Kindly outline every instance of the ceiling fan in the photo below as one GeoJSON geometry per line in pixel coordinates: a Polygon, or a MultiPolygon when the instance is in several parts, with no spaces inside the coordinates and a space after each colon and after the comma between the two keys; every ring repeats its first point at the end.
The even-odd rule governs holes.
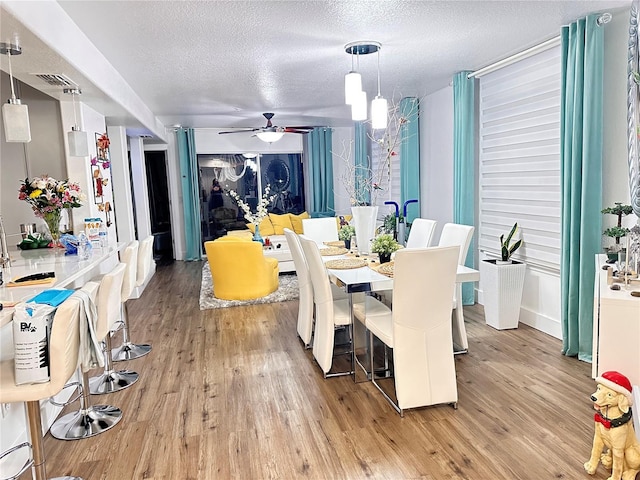
{"type": "Polygon", "coordinates": [[[284,127],[274,126],[271,120],[275,113],[263,113],[263,116],[267,119],[267,123],[265,127],[253,128],[245,128],[228,131],[219,132],[219,134],[228,134],[252,132],[260,139],[266,142],[271,143],[280,139],[286,133],[292,133],[305,134],[316,127],[310,126],[296,126],[284,127]]]}

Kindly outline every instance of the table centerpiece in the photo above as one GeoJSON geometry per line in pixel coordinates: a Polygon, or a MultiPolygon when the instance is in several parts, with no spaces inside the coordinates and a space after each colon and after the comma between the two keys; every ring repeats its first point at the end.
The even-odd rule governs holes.
{"type": "Polygon", "coordinates": [[[268,207],[277,195],[270,195],[270,183],[264,188],[264,192],[256,208],[256,212],[255,213],[251,211],[251,207],[243,200],[239,196],[234,190],[228,190],[228,195],[235,201],[239,208],[243,211],[245,219],[254,225],[255,228],[252,240],[262,243],[264,246],[264,240],[261,235],[259,227],[260,223],[268,214],[268,207]]]}

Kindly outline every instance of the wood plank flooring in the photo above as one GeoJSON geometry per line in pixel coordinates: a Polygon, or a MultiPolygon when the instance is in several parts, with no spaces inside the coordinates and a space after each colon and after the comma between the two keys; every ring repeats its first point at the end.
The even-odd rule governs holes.
{"type": "Polygon", "coordinates": [[[604,479],[609,476],[602,466],[592,478],[581,467],[589,455],[593,430],[590,395],[596,386],[590,377],[590,365],[560,355],[561,342],[528,327],[499,332],[485,325],[481,307],[466,307],[470,353],[456,357],[459,394],[459,410],[444,405],[408,411],[401,419],[371,384],[355,384],[347,377],[324,380],[309,350],[305,350],[296,335],[297,302],[199,311],[198,302],[202,263],[177,263],[160,267],[142,298],[129,303],[133,340],[152,342],[153,350],[147,357],[115,365],[140,372],[139,383],[121,392],[92,398],[92,402],[113,404],[123,409],[125,418],[112,430],[87,440],[67,442],[45,437],[49,477],[76,474],[87,480],[110,479],[196,480],[223,479],[470,479],[604,479]]]}

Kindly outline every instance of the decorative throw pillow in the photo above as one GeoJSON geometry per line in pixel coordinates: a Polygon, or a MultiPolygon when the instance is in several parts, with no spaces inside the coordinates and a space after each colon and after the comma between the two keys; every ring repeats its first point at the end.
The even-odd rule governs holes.
{"type": "Polygon", "coordinates": [[[275,235],[284,235],[284,228],[287,228],[291,230],[295,230],[294,229],[291,218],[289,214],[283,214],[281,215],[270,213],[269,216],[275,232],[275,235]]]}
{"type": "MultiPolygon", "coordinates": [[[[260,234],[264,237],[267,236],[274,235],[275,233],[272,223],[268,216],[263,219],[259,225],[260,234]]],[[[252,233],[255,233],[255,229],[254,224],[250,223],[246,225],[252,233]]]]}
{"type": "Polygon", "coordinates": [[[303,232],[302,221],[304,219],[310,218],[309,213],[305,211],[298,215],[293,214],[289,214],[293,228],[293,231],[298,234],[302,234],[303,232]]]}

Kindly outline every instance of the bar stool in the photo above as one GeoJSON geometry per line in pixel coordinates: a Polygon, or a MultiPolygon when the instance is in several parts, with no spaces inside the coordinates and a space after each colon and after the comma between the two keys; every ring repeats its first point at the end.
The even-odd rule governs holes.
{"type": "Polygon", "coordinates": [[[130,386],[137,381],[139,377],[138,373],[128,370],[114,371],[111,356],[111,336],[110,332],[119,319],[120,301],[123,279],[127,264],[120,263],[111,271],[112,275],[104,275],[100,282],[97,305],[98,317],[96,332],[97,338],[103,338],[106,346],[104,351],[105,359],[104,374],[89,379],[90,394],[105,394],[121,390],[130,386]]]}
{"type": "MultiPolygon", "coordinates": [[[[135,359],[143,356],[149,353],[152,348],[150,344],[134,344],[129,340],[128,315],[127,301],[131,296],[138,280],[137,276],[138,268],[141,258],[138,254],[148,255],[148,239],[145,239],[141,246],[137,240],[132,241],[124,250],[121,254],[121,261],[127,265],[124,276],[121,294],[121,317],[123,324],[123,344],[111,351],[112,359],[115,362],[135,359]]],[[[154,237],[150,237],[152,243],[154,237]]]]}
{"type": "MultiPolygon", "coordinates": [[[[37,480],[47,480],[45,461],[40,404],[40,400],[48,398],[58,393],[77,368],[80,341],[79,328],[79,322],[81,303],[79,297],[74,294],[59,306],[55,314],[49,341],[50,379],[45,383],[30,384],[15,386],[14,364],[13,360],[9,360],[0,362],[0,403],[25,402],[33,456],[24,466],[21,473],[31,466],[33,478],[37,480]]],[[[83,480],[79,477],[63,476],[50,480],[83,480]]]]}
{"type": "MultiPolygon", "coordinates": [[[[50,432],[53,437],[62,440],[74,440],[92,437],[110,429],[122,419],[122,412],[119,408],[109,405],[91,405],[88,372],[93,367],[88,360],[85,365],[80,359],[79,366],[82,381],[79,386],[81,392],[79,398],[80,406],[79,410],[67,414],[56,420],[51,427],[50,432]]],[[[89,282],[79,291],[79,295],[85,295],[84,301],[88,304],[84,306],[93,309],[89,316],[88,321],[96,321],[97,314],[94,302],[97,296],[100,285],[98,282],[89,282]]],[[[85,324],[80,327],[87,329],[87,335],[90,335],[89,326],[85,324]]],[[[65,406],[57,403],[51,400],[54,405],[65,406]]],[[[73,383],[66,386],[72,386],[77,384],[73,383]]],[[[113,272],[106,275],[114,275],[113,272]]]]}

